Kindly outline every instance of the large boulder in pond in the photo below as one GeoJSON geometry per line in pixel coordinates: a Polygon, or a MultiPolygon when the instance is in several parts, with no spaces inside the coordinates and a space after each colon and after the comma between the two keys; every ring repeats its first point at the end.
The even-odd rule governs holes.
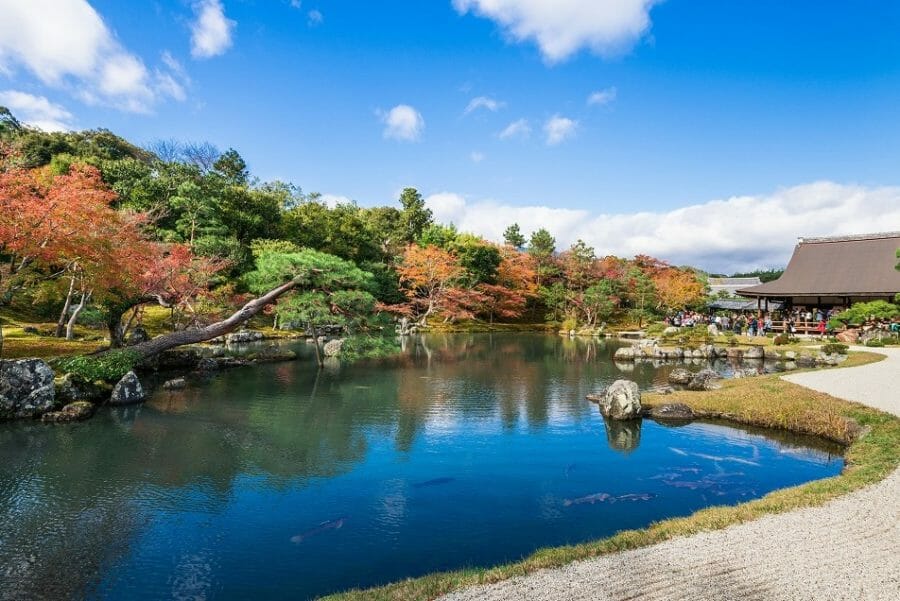
{"type": "Polygon", "coordinates": [[[130,371],[114,386],[109,403],[111,405],[128,405],[143,402],[146,398],[146,393],[137,376],[134,371],[130,371]]]}
{"type": "Polygon", "coordinates": [[[54,408],[55,400],[54,373],[46,362],[40,359],[0,360],[0,419],[29,418],[36,417],[54,408]]]}
{"type": "Polygon", "coordinates": [[[326,357],[336,357],[340,355],[344,341],[344,339],[334,339],[329,341],[325,344],[323,348],[323,352],[326,357]]]}
{"type": "Polygon", "coordinates": [[[674,368],[667,378],[669,384],[676,385],[687,385],[693,377],[693,374],[688,370],[684,368],[674,368]]]}
{"type": "Polygon", "coordinates": [[[599,401],[600,412],[605,418],[615,420],[625,420],[636,419],[641,416],[641,394],[637,383],[629,380],[616,380],[605,391],[599,401]]]}
{"type": "Polygon", "coordinates": [[[764,358],[764,351],[763,347],[759,346],[752,346],[744,350],[743,355],[743,359],[748,360],[756,360],[764,358]]]}

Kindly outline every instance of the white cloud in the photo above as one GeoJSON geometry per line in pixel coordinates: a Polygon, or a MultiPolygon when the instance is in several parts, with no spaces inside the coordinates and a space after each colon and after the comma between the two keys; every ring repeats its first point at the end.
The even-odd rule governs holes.
{"type": "Polygon", "coordinates": [[[511,38],[519,42],[530,40],[536,42],[547,62],[552,63],[564,60],[582,48],[587,48],[602,56],[612,55],[627,49],[649,30],[651,23],[648,11],[661,0],[523,0],[453,0],[454,7],[462,14],[470,12],[497,22],[511,38]]]}
{"type": "Polygon", "coordinates": [[[559,115],[554,115],[544,124],[544,130],[546,137],[546,143],[552,146],[557,145],[574,136],[578,125],[576,121],[559,115]]]}
{"type": "Polygon", "coordinates": [[[307,15],[307,23],[309,27],[315,27],[322,24],[324,20],[323,14],[318,10],[313,9],[309,11],[307,15]]]}
{"type": "Polygon", "coordinates": [[[50,102],[46,97],[38,96],[15,90],[0,91],[0,105],[5,106],[18,118],[25,124],[48,132],[57,131],[66,131],[71,129],[72,114],[60,105],[50,102]]]}
{"type": "Polygon", "coordinates": [[[290,5],[294,8],[299,10],[302,6],[302,0],[290,0],[290,5]]]}
{"type": "Polygon", "coordinates": [[[496,112],[500,109],[505,106],[505,103],[489,97],[479,96],[471,100],[464,111],[464,115],[467,115],[481,108],[485,109],[492,112],[496,112]]]}
{"type": "Polygon", "coordinates": [[[109,105],[132,112],[147,112],[157,103],[167,98],[183,99],[185,79],[164,65],[150,72],[140,59],[123,48],[100,16],[86,0],[30,0],[26,2],[11,0],[0,0],[0,72],[12,76],[19,67],[29,72],[46,85],[65,90],[89,103],[109,105]]]}
{"type": "Polygon", "coordinates": [[[516,138],[521,139],[529,138],[531,131],[531,127],[528,121],[524,118],[512,122],[498,134],[498,137],[503,140],[516,138]]]}
{"type": "Polygon", "coordinates": [[[470,155],[470,159],[475,163],[479,163],[483,161],[486,157],[485,156],[482,152],[478,151],[473,151],[470,155]]]}
{"type": "Polygon", "coordinates": [[[196,20],[191,26],[191,55],[196,58],[208,58],[223,54],[232,44],[232,35],[236,22],[226,17],[224,13],[224,8],[220,0],[198,0],[194,5],[194,10],[197,16],[196,20]]]}
{"type": "Polygon", "coordinates": [[[388,139],[393,139],[410,142],[419,140],[426,124],[422,116],[413,106],[402,104],[394,107],[386,113],[379,111],[380,116],[382,121],[385,125],[383,136],[388,139]]]}
{"type": "Polygon", "coordinates": [[[865,187],[824,181],[784,188],[767,195],[739,196],[697,204],[669,211],[620,214],[599,214],[588,211],[536,206],[515,206],[491,200],[469,201],[457,194],[443,193],[430,196],[425,200],[437,220],[501,242],[505,226],[517,222],[526,235],[541,227],[547,228],[556,238],[558,248],[564,249],[580,238],[596,248],[598,255],[612,254],[627,257],[646,253],[677,265],[689,264],[714,272],[731,273],[747,269],[784,266],[792,253],[798,236],[820,236],[900,230],[900,187],[865,187]]]}
{"type": "Polygon", "coordinates": [[[608,104],[614,101],[617,95],[617,90],[615,87],[612,87],[601,90],[595,91],[588,96],[587,103],[589,105],[600,105],[600,106],[608,104]]]}

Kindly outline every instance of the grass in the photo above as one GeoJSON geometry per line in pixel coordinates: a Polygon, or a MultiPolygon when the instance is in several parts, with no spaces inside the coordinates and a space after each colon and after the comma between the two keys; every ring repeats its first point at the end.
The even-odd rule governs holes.
{"type": "MultiPolygon", "coordinates": [[[[558,567],[578,560],[650,545],[678,537],[722,528],[772,514],[818,505],[883,479],[900,464],[900,418],[863,405],[852,403],[787,382],[775,376],[729,380],[718,390],[698,393],[685,391],[663,396],[645,394],[643,403],[650,406],[663,403],[681,402],[691,406],[700,416],[727,419],[745,424],[812,434],[847,444],[844,469],[841,475],[773,492],[759,499],[734,506],[709,507],[686,517],[670,519],[654,523],[643,529],[623,531],[601,540],[575,545],[543,549],[520,561],[491,568],[471,569],[432,574],[372,589],[350,591],[325,597],[333,601],[396,601],[432,599],[462,587],[497,582],[541,569],[558,567]]],[[[852,353],[843,366],[850,367],[878,361],[885,357],[871,353],[852,353]]]]}

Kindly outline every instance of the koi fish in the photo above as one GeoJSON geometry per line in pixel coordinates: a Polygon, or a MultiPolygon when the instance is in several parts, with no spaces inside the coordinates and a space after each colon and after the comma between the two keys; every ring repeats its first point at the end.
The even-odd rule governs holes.
{"type": "Polygon", "coordinates": [[[313,528],[292,537],[289,541],[295,544],[299,544],[311,537],[332,530],[341,529],[348,518],[344,516],[336,519],[326,521],[313,528]]]}

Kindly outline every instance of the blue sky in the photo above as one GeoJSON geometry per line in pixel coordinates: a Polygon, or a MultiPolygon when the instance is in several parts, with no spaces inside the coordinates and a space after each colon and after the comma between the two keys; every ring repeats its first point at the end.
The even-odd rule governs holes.
{"type": "Polygon", "coordinates": [[[797,236],[900,228],[900,35],[900,2],[732,2],[688,0],[452,0],[369,2],[262,0],[170,0],[123,2],[115,0],[0,0],[0,101],[26,120],[49,127],[106,127],[142,144],[158,139],[204,140],[239,150],[260,178],[292,181],[305,189],[369,205],[393,202],[404,185],[420,188],[439,217],[494,238],[514,218],[527,230],[547,224],[563,245],[582,236],[603,252],[653,252],[677,262],[699,261],[713,270],[783,263],[797,236]]]}

